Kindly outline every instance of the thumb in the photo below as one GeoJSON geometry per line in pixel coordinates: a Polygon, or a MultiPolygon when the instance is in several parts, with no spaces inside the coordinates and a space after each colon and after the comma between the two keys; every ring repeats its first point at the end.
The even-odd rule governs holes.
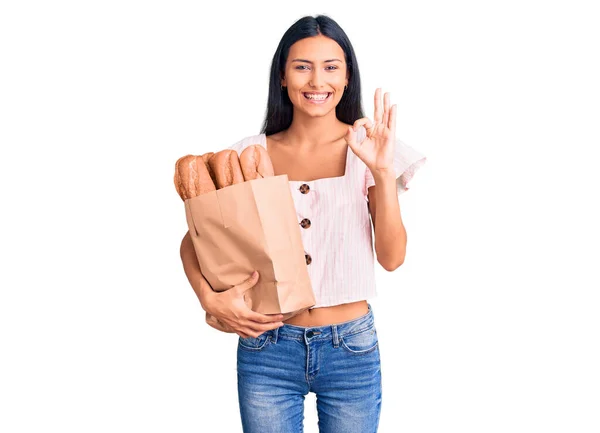
{"type": "Polygon", "coordinates": [[[258,281],[259,277],[258,271],[254,271],[254,273],[246,280],[238,285],[237,288],[243,293],[245,292],[254,286],[255,286],[258,281]]]}
{"type": "Polygon", "coordinates": [[[353,128],[352,126],[349,126],[346,133],[345,137],[344,137],[348,145],[354,153],[358,156],[358,150],[356,140],[356,133],[353,128]]]}

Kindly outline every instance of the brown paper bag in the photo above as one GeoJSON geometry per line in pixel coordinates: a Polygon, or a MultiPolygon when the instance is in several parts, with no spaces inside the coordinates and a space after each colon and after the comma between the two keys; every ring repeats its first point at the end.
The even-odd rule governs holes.
{"type": "Polygon", "coordinates": [[[257,284],[246,293],[246,301],[251,310],[264,314],[285,314],[284,321],[316,304],[307,268],[301,236],[287,175],[279,175],[239,183],[185,200],[186,219],[202,273],[215,292],[226,290],[246,279],[254,270],[258,270],[260,275],[257,284]]]}

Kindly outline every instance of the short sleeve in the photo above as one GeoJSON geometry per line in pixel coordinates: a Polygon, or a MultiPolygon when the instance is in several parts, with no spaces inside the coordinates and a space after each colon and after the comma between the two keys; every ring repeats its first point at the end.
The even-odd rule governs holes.
{"type": "Polygon", "coordinates": [[[245,148],[253,144],[259,144],[264,146],[261,135],[257,135],[251,136],[246,137],[230,146],[226,149],[236,150],[239,156],[245,148]]]}
{"type": "Polygon", "coordinates": [[[245,139],[243,139],[235,143],[227,148],[229,150],[236,150],[239,156],[243,147],[245,139]]]}
{"type": "MultiPolygon", "coordinates": [[[[396,140],[393,164],[396,177],[397,194],[399,195],[409,189],[408,185],[417,171],[427,160],[423,154],[400,140],[396,140]]],[[[369,168],[365,166],[365,177],[366,191],[375,184],[373,176],[369,168]]]]}

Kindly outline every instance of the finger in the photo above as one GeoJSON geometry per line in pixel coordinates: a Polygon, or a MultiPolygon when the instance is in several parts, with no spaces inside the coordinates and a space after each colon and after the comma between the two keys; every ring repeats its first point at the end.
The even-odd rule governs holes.
{"type": "Polygon", "coordinates": [[[275,322],[279,322],[284,318],[283,314],[269,315],[258,313],[248,308],[244,314],[243,319],[252,322],[256,323],[269,324],[275,322]]]}
{"type": "MultiPolygon", "coordinates": [[[[283,314],[267,315],[255,312],[244,303],[245,308],[242,312],[242,318],[247,320],[251,320],[255,322],[262,323],[269,323],[275,321],[279,321],[283,319],[283,314]]],[[[234,287],[237,291],[237,295],[245,299],[244,295],[246,291],[255,286],[259,278],[259,274],[256,270],[248,279],[234,287]]]]}
{"type": "Polygon", "coordinates": [[[240,292],[243,293],[250,289],[251,288],[257,283],[259,278],[259,274],[257,270],[254,273],[250,275],[250,277],[245,280],[234,287],[240,292]]]}
{"type": "Polygon", "coordinates": [[[267,324],[259,324],[248,322],[243,326],[243,332],[249,333],[257,336],[267,331],[279,328],[279,327],[283,326],[283,322],[278,322],[267,324]]]}
{"type": "Polygon", "coordinates": [[[345,139],[352,151],[356,154],[357,154],[356,133],[353,128],[352,126],[348,126],[348,128],[347,132],[345,136],[345,139]]]}
{"type": "Polygon", "coordinates": [[[210,324],[212,327],[222,332],[227,333],[232,333],[236,332],[231,328],[223,325],[219,323],[214,324],[210,324]]]}
{"type": "Polygon", "coordinates": [[[374,121],[376,124],[382,122],[382,117],[381,96],[381,88],[377,88],[375,92],[374,103],[375,110],[374,111],[374,121]]]}
{"type": "Polygon", "coordinates": [[[235,332],[233,328],[217,319],[215,319],[216,322],[218,326],[220,326],[224,332],[232,333],[235,332]]]}
{"type": "Polygon", "coordinates": [[[224,324],[218,320],[214,318],[206,319],[206,323],[215,329],[219,330],[219,331],[227,333],[231,333],[235,332],[232,328],[227,325],[224,324]]]}
{"type": "Polygon", "coordinates": [[[238,333],[240,336],[244,335],[243,338],[251,337],[255,338],[267,331],[279,328],[279,327],[283,326],[283,322],[276,322],[271,324],[265,325],[257,325],[251,322],[245,321],[241,321],[236,323],[235,329],[231,326],[228,327],[232,329],[232,332],[238,333]]]}
{"type": "Polygon", "coordinates": [[[365,117],[358,119],[354,122],[353,127],[354,131],[355,131],[362,125],[368,124],[369,125],[373,125],[373,123],[368,117],[365,117]]]}
{"type": "Polygon", "coordinates": [[[357,131],[360,126],[364,126],[367,132],[367,136],[370,137],[371,133],[374,126],[373,122],[369,119],[365,117],[366,118],[362,118],[355,121],[353,127],[354,131],[357,131]]]}
{"type": "Polygon", "coordinates": [[[221,323],[222,323],[224,327],[231,329],[231,333],[235,333],[239,335],[239,336],[243,338],[247,338],[252,335],[250,335],[251,330],[247,329],[245,328],[247,327],[242,327],[237,323],[233,323],[230,325],[228,320],[224,319],[223,318],[221,323]]]}
{"type": "MultiPolygon", "coordinates": [[[[273,322],[279,322],[284,318],[283,314],[272,314],[268,315],[255,312],[244,303],[245,309],[242,314],[242,318],[248,321],[259,323],[267,324],[271,324],[273,322]]],[[[246,280],[239,285],[235,286],[238,290],[238,294],[242,297],[244,297],[244,293],[254,286],[258,282],[259,276],[258,270],[246,280]]]]}
{"type": "Polygon", "coordinates": [[[384,109],[383,118],[381,122],[382,124],[387,126],[389,122],[390,112],[390,94],[391,93],[387,92],[384,95],[384,109]]]}
{"type": "Polygon", "coordinates": [[[393,134],[395,134],[396,128],[396,120],[397,106],[395,103],[391,108],[389,127],[393,134]]]}

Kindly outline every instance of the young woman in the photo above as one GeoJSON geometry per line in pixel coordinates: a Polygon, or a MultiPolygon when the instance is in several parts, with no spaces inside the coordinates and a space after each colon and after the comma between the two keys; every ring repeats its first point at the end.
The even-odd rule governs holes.
{"type": "Polygon", "coordinates": [[[267,149],[276,175],[287,174],[299,221],[308,269],[317,302],[315,306],[283,322],[281,316],[268,316],[252,312],[244,303],[244,293],[256,284],[260,276],[255,276],[224,292],[213,292],[201,273],[188,232],[182,241],[181,254],[186,274],[204,309],[220,322],[216,329],[239,334],[237,360],[239,405],[244,433],[282,433],[302,431],[305,394],[316,392],[320,432],[377,432],[382,398],[380,354],[373,313],[367,299],[376,296],[371,221],[374,227],[376,259],[389,272],[403,264],[407,240],[396,195],[408,189],[407,184],[426,159],[423,155],[396,139],[396,105],[390,106],[389,94],[381,95],[380,88],[375,91],[375,111],[373,119],[365,117],[362,111],[360,77],[356,58],[349,39],[337,23],[327,16],[307,16],[294,23],[283,36],[272,61],[267,112],[261,135],[244,138],[230,147],[240,153],[248,145],[261,144],[267,149]]]}

